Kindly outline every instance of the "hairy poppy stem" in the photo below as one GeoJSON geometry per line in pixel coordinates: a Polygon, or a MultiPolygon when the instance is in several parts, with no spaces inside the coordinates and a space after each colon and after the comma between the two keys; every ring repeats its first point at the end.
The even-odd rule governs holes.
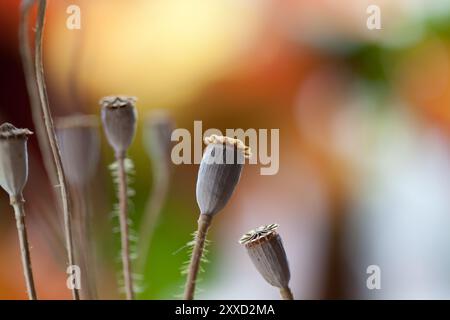
{"type": "Polygon", "coordinates": [[[127,180],[126,172],[125,167],[125,156],[117,156],[118,167],[119,189],[119,204],[120,210],[119,215],[121,235],[121,250],[123,269],[124,280],[127,300],[133,300],[134,298],[132,275],[130,253],[129,242],[128,219],[128,203],[127,180]]]}
{"type": "Polygon", "coordinates": [[[212,215],[201,214],[198,221],[198,228],[195,240],[195,243],[188,271],[188,274],[186,282],[184,296],[184,300],[193,300],[194,298],[197,277],[200,267],[201,260],[204,250],[207,232],[211,224],[212,219],[212,215]]]}
{"type": "Polygon", "coordinates": [[[128,217],[128,203],[127,174],[125,166],[125,160],[127,151],[131,144],[135,136],[137,115],[135,104],[137,98],[122,96],[111,96],[105,97],[100,100],[102,119],[105,133],[109,143],[114,150],[118,171],[117,175],[118,183],[119,213],[121,240],[121,250],[123,273],[127,300],[133,300],[134,298],[132,273],[129,242],[128,217]]]}
{"type": "Polygon", "coordinates": [[[33,277],[29,246],[26,227],[25,222],[25,213],[23,205],[24,201],[22,196],[18,197],[11,197],[11,204],[14,209],[19,239],[20,249],[23,268],[24,276],[26,284],[29,300],[36,300],[37,298],[33,277]]]}
{"type": "MultiPolygon", "coordinates": [[[[74,266],[75,264],[73,245],[71,218],[71,205],[70,196],[62,164],[61,156],[57,142],[53,120],[51,116],[45,83],[42,58],[42,42],[46,8],[46,0],[40,0],[39,2],[37,19],[36,24],[35,47],[35,66],[37,86],[47,135],[56,167],[63,208],[64,224],[64,229],[69,266],[74,266]]],[[[79,290],[75,287],[72,288],[72,295],[74,300],[80,300],[79,290]]]]}

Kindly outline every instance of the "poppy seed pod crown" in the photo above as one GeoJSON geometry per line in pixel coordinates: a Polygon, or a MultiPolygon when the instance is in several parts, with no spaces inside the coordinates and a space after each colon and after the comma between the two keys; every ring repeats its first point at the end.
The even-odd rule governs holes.
{"type": "Polygon", "coordinates": [[[256,268],[266,281],[271,285],[282,289],[288,287],[290,279],[290,272],[287,258],[281,238],[276,231],[278,224],[270,224],[272,225],[263,226],[248,232],[238,241],[245,246],[249,256],[256,268]]]}
{"type": "Polygon", "coordinates": [[[129,148],[135,135],[137,116],[135,105],[136,99],[135,97],[115,96],[109,96],[101,99],[100,104],[102,107],[102,120],[107,139],[118,157],[124,157],[128,148],[129,148]]]}
{"type": "Polygon", "coordinates": [[[202,214],[213,215],[217,214],[226,204],[230,198],[240,178],[242,169],[246,158],[250,155],[250,150],[240,140],[227,137],[213,135],[205,139],[207,146],[202,159],[199,170],[196,191],[197,201],[202,214]]]}
{"type": "Polygon", "coordinates": [[[100,140],[98,131],[99,123],[98,117],[93,115],[74,115],[56,119],[56,131],[58,138],[61,154],[63,164],[67,178],[70,184],[78,186],[84,185],[92,179],[96,171],[100,156],[100,140]]]}
{"type": "Polygon", "coordinates": [[[0,186],[12,197],[19,197],[22,193],[28,177],[28,161],[27,144],[28,136],[33,133],[27,129],[19,129],[9,123],[5,123],[0,126],[0,186]]]}

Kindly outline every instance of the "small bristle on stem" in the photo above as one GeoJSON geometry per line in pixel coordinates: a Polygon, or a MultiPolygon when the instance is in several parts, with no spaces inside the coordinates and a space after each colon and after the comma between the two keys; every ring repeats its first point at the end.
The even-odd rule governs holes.
{"type": "Polygon", "coordinates": [[[125,163],[126,154],[128,149],[132,143],[136,132],[137,113],[135,105],[136,98],[127,96],[109,96],[101,99],[99,104],[102,106],[101,113],[103,126],[108,142],[114,150],[118,169],[118,178],[119,218],[120,225],[122,265],[126,295],[127,300],[134,300],[134,293],[130,251],[128,221],[128,196],[127,177],[125,163]]]}
{"type": "Polygon", "coordinates": [[[198,221],[198,228],[196,236],[195,243],[192,254],[191,259],[189,266],[184,295],[184,300],[193,300],[194,298],[196,283],[205,244],[207,233],[212,221],[212,216],[210,215],[201,214],[198,221]]]}
{"type": "Polygon", "coordinates": [[[119,204],[120,208],[119,212],[119,216],[121,235],[121,250],[125,288],[127,300],[133,300],[134,298],[133,284],[131,263],[130,254],[129,240],[128,223],[128,203],[127,180],[126,172],[125,167],[125,161],[124,157],[118,157],[117,160],[118,164],[119,192],[119,204]]]}

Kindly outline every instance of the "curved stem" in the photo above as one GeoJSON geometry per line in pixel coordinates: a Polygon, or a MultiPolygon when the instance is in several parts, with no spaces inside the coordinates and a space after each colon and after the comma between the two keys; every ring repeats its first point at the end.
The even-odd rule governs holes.
{"type": "Polygon", "coordinates": [[[127,300],[133,300],[134,298],[131,264],[129,244],[128,219],[128,204],[127,183],[127,179],[125,167],[125,156],[117,156],[118,167],[119,189],[119,204],[120,210],[119,214],[121,237],[121,251],[123,268],[123,272],[126,294],[127,300]]]}
{"type": "Polygon", "coordinates": [[[212,216],[203,214],[201,214],[198,221],[198,228],[195,240],[195,243],[188,271],[188,274],[186,282],[184,296],[184,300],[193,300],[194,298],[197,277],[200,267],[201,259],[203,254],[207,233],[212,220],[212,216]]]}
{"type": "Polygon", "coordinates": [[[19,240],[21,256],[22,263],[24,275],[25,280],[29,299],[32,300],[36,300],[37,298],[33,277],[29,246],[25,221],[24,201],[22,196],[17,197],[11,197],[11,204],[14,209],[19,240]]]}
{"type": "Polygon", "coordinates": [[[289,287],[285,287],[280,289],[280,294],[283,300],[294,300],[292,291],[291,290],[289,287]]]}
{"type": "MultiPolygon", "coordinates": [[[[42,57],[42,42],[44,25],[46,8],[46,0],[40,0],[39,2],[37,19],[36,24],[35,47],[35,62],[36,78],[39,96],[47,134],[55,164],[60,189],[63,208],[64,224],[64,229],[69,266],[76,266],[74,257],[72,231],[71,220],[71,206],[70,195],[68,192],[68,187],[64,173],[61,158],[60,151],[58,147],[57,140],[49,106],[44,76],[42,57]]],[[[72,295],[74,300],[79,300],[79,289],[74,287],[72,290],[72,295]]]]}
{"type": "Polygon", "coordinates": [[[32,53],[30,48],[29,29],[29,15],[31,6],[34,4],[34,0],[23,0],[21,6],[20,13],[19,34],[19,48],[27,90],[30,100],[32,119],[36,132],[38,144],[42,154],[44,166],[52,186],[57,184],[56,170],[49,143],[46,135],[45,126],[42,120],[42,111],[40,105],[38,90],[36,86],[35,71],[32,53]]]}

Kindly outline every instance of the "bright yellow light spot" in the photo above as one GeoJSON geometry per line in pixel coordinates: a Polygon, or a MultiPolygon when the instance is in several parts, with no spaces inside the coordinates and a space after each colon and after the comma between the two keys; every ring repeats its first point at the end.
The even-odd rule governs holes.
{"type": "MultiPolygon", "coordinates": [[[[99,96],[118,93],[136,95],[139,99],[139,107],[171,107],[181,105],[188,102],[206,85],[226,71],[252,38],[258,22],[257,12],[237,0],[153,0],[128,0],[110,1],[97,0],[83,2],[81,6],[83,46],[79,74],[82,80],[80,85],[88,90],[90,94],[99,96]]],[[[49,28],[49,46],[46,67],[55,84],[63,86],[67,83],[68,72],[72,63],[71,56],[76,31],[65,30],[62,20],[57,23],[53,21],[51,31],[49,28]]],[[[56,19],[66,19],[66,14],[56,19]]]]}

